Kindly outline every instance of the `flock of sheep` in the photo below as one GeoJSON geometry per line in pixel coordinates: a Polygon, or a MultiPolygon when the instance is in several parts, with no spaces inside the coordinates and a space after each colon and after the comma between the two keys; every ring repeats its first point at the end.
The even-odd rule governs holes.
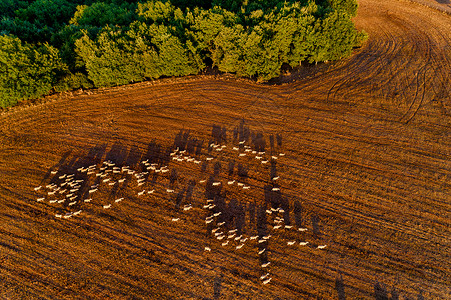
{"type": "MultiPolygon", "coordinates": [[[[149,183],[150,175],[162,175],[171,171],[169,167],[150,162],[146,159],[141,161],[140,171],[135,170],[128,166],[118,166],[110,160],[102,163],[79,168],[71,174],[54,171],[50,172],[53,176],[51,183],[35,187],[34,191],[38,194],[36,201],[52,204],[61,204],[59,212],[55,214],[55,218],[67,219],[83,214],[82,206],[100,202],[100,207],[105,210],[110,209],[124,200],[124,197],[114,197],[105,203],[101,194],[97,199],[96,194],[102,191],[117,195],[120,188],[129,187],[134,188],[138,198],[158,192],[170,194],[176,192],[173,184],[159,188],[154,185],[146,190],[144,185],[149,183]]],[[[212,228],[211,233],[221,247],[232,247],[233,250],[237,251],[252,244],[258,248],[257,255],[266,257],[260,265],[264,273],[260,278],[262,284],[268,284],[272,279],[269,270],[271,262],[267,260],[267,246],[272,236],[283,230],[295,230],[299,232],[306,232],[307,228],[295,228],[291,225],[285,225],[284,220],[281,216],[285,211],[281,208],[271,208],[266,210],[266,214],[273,216],[272,233],[264,236],[254,235],[237,234],[238,228],[227,230],[229,224],[220,221],[220,216],[223,212],[217,209],[213,199],[207,199],[202,208],[210,212],[205,219],[205,223],[212,228]]],[[[210,147],[210,154],[200,158],[192,157],[184,150],[177,148],[170,153],[171,160],[175,163],[186,163],[198,165],[212,161],[215,155],[226,151],[227,145],[212,143],[210,147]]],[[[243,141],[237,146],[227,149],[239,159],[255,159],[263,165],[276,160],[286,155],[281,153],[267,157],[265,151],[255,151],[243,141]]],[[[254,188],[238,179],[223,181],[219,179],[211,182],[203,179],[198,184],[208,183],[215,187],[222,185],[227,186],[236,186],[244,191],[254,188]]],[[[287,246],[307,246],[310,242],[292,240],[287,242],[287,246]]],[[[194,208],[193,204],[189,203],[181,207],[184,213],[194,208]]],[[[172,222],[179,222],[181,217],[172,217],[172,222]]],[[[270,179],[274,182],[279,181],[279,176],[274,176],[270,179]]],[[[271,191],[280,192],[280,187],[274,186],[271,191]]],[[[327,245],[318,245],[316,249],[325,249],[327,245]]],[[[211,246],[207,246],[203,249],[208,252],[212,251],[211,246]]]]}

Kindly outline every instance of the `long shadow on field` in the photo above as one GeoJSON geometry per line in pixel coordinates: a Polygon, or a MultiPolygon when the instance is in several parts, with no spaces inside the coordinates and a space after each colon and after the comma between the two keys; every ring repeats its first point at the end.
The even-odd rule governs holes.
{"type": "Polygon", "coordinates": [[[337,292],[338,296],[338,300],[346,300],[344,285],[343,279],[341,273],[340,276],[336,278],[335,283],[335,288],[337,292]]]}
{"type": "Polygon", "coordinates": [[[313,235],[315,238],[319,238],[321,234],[320,226],[319,221],[320,223],[320,219],[318,215],[314,214],[311,218],[312,225],[313,235]]]}
{"type": "Polygon", "coordinates": [[[245,122],[243,118],[238,126],[234,128],[233,137],[233,141],[236,142],[240,141],[238,142],[248,141],[250,137],[250,128],[244,125],[245,122]]]}
{"type": "Polygon", "coordinates": [[[220,275],[215,277],[214,284],[214,291],[213,298],[215,299],[219,299],[220,295],[221,295],[222,283],[223,274],[221,273],[220,275]]]}
{"type": "Polygon", "coordinates": [[[121,144],[117,142],[113,144],[111,148],[106,155],[105,160],[107,161],[111,161],[117,165],[123,165],[128,154],[128,150],[127,147],[126,147],[121,144]]]}
{"type": "Polygon", "coordinates": [[[374,296],[376,300],[389,300],[389,294],[385,285],[386,284],[380,283],[377,280],[374,285],[374,296]]]}
{"type": "Polygon", "coordinates": [[[303,212],[303,208],[301,203],[297,200],[294,201],[293,209],[295,221],[295,223],[298,228],[302,228],[306,226],[304,226],[304,221],[302,216],[303,212]]]}
{"type": "Polygon", "coordinates": [[[125,160],[125,165],[129,166],[132,168],[133,168],[137,167],[140,161],[141,161],[142,153],[138,147],[134,145],[130,148],[130,150],[126,159],[125,160]]]}
{"type": "Polygon", "coordinates": [[[171,150],[169,149],[163,149],[163,147],[154,140],[148,144],[148,146],[147,151],[143,158],[148,159],[150,163],[156,163],[161,165],[165,165],[168,164],[170,158],[170,154],[171,150]]]}
{"type": "Polygon", "coordinates": [[[46,181],[49,177],[53,177],[52,180],[57,176],[51,176],[52,174],[52,170],[53,172],[55,171],[59,172],[64,165],[66,161],[72,152],[71,150],[65,152],[58,163],[48,170],[43,179],[42,182],[46,181]]]}
{"type": "Polygon", "coordinates": [[[213,141],[211,141],[217,144],[227,143],[227,131],[225,127],[221,127],[220,125],[213,125],[212,128],[212,133],[213,141]]]}
{"type": "Polygon", "coordinates": [[[180,130],[180,132],[176,135],[174,139],[174,144],[173,146],[176,150],[177,148],[181,151],[185,151],[190,154],[194,154],[199,155],[202,153],[203,140],[198,139],[190,136],[190,131],[188,130],[180,130]]]}

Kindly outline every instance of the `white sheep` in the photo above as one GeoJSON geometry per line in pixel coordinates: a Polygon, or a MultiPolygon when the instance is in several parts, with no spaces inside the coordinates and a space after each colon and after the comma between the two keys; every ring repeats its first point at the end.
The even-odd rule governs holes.
{"type": "Polygon", "coordinates": [[[236,248],[236,249],[240,249],[245,245],[243,244],[239,244],[241,245],[237,245],[236,248]]]}

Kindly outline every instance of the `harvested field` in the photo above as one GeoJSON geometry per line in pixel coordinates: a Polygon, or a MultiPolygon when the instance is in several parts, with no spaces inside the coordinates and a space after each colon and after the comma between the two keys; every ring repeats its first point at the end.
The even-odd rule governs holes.
{"type": "Polygon", "coordinates": [[[280,79],[287,84],[263,85],[224,76],[199,76],[138,84],[106,90],[90,91],[67,98],[14,109],[0,115],[0,299],[384,299],[388,295],[395,299],[451,299],[451,285],[451,103],[450,90],[451,50],[451,15],[409,1],[361,0],[356,25],[370,34],[367,44],[350,58],[303,79],[290,74],[280,79]]]}

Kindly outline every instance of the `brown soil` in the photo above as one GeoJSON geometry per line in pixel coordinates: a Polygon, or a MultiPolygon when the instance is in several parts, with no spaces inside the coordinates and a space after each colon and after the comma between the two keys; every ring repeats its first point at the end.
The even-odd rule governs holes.
{"type": "Polygon", "coordinates": [[[226,76],[196,76],[87,92],[55,101],[51,97],[39,104],[14,109],[0,116],[0,299],[345,299],[383,299],[386,290],[394,298],[451,299],[451,293],[451,158],[450,120],[451,20],[449,15],[408,1],[362,0],[355,20],[358,27],[368,32],[371,39],[349,59],[288,84],[262,85],[226,76]],[[114,174],[113,181],[124,175],[127,181],[112,187],[102,181],[90,204],[80,201],[74,206],[48,202],[64,196],[47,196],[49,189],[33,190],[37,186],[64,182],[58,176],[75,172],[75,178],[87,180],[77,192],[80,198],[99,177],[79,172],[79,168],[109,160],[140,172],[146,159],[168,167],[170,172],[149,176],[142,187],[132,175],[114,174]],[[213,227],[204,220],[209,214],[203,206],[211,195],[216,195],[214,211],[223,213],[214,223],[225,219],[227,231],[239,225],[245,236],[272,234],[269,242],[260,244],[250,239],[238,251],[234,240],[224,247],[209,231],[213,227]],[[262,147],[265,140],[265,156],[286,153],[266,165],[249,155],[240,158],[233,149],[243,137],[234,138],[234,131],[246,135],[247,127],[251,138],[244,144],[262,147]],[[201,152],[190,154],[205,165],[173,160],[169,153],[184,141],[192,142],[203,141],[201,152]],[[275,215],[264,213],[272,206],[284,206],[284,222],[295,226],[291,229],[273,229],[275,215]],[[223,151],[208,151],[207,146],[216,139],[226,146],[223,151]],[[67,219],[54,216],[82,209],[80,214],[67,219]],[[249,190],[226,183],[230,179],[245,182],[249,190]],[[272,280],[265,286],[259,278],[268,269],[272,280]],[[248,171],[248,178],[238,175],[238,163],[248,171]],[[156,191],[152,194],[136,195],[142,189],[156,191]],[[210,180],[223,182],[218,188],[212,188],[210,180]],[[270,172],[281,177],[278,181],[270,180],[270,172]],[[194,205],[188,212],[182,209],[188,202],[194,205]],[[230,161],[235,161],[232,175],[228,171],[230,161]],[[268,268],[260,267],[266,260],[272,262],[268,268]],[[263,244],[267,254],[257,255],[263,244]],[[299,241],[309,241],[308,246],[300,246],[299,241]],[[299,232],[297,227],[306,227],[309,231],[299,232]],[[319,245],[328,245],[324,250],[315,249],[319,245]],[[280,187],[280,192],[271,191],[273,186],[280,187]],[[288,246],[287,241],[297,241],[296,245],[288,246]],[[226,139],[217,132],[227,131],[226,139]]]}

